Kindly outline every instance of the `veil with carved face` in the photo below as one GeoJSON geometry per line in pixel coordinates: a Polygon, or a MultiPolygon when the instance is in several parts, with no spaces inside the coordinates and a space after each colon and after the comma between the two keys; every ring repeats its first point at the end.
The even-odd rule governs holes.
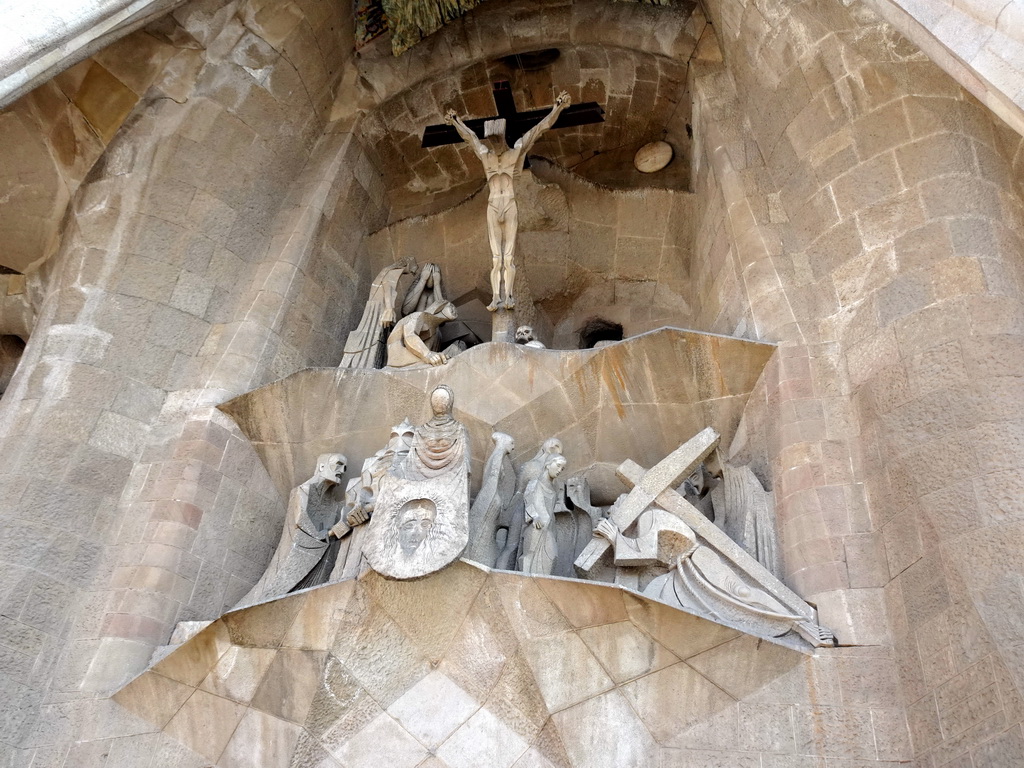
{"type": "Polygon", "coordinates": [[[425,424],[415,428],[408,455],[381,478],[379,495],[368,533],[364,554],[374,570],[388,577],[402,579],[419,577],[440,569],[458,557],[468,544],[469,476],[469,450],[466,429],[453,415],[454,394],[448,386],[440,385],[432,391],[429,399],[432,416],[425,424]]]}
{"type": "Polygon", "coordinates": [[[464,426],[456,420],[452,414],[454,403],[454,394],[449,387],[442,385],[432,390],[430,402],[433,415],[429,421],[415,430],[411,448],[405,467],[405,476],[409,479],[426,479],[438,477],[452,471],[461,471],[469,456],[467,435],[464,426]]]}

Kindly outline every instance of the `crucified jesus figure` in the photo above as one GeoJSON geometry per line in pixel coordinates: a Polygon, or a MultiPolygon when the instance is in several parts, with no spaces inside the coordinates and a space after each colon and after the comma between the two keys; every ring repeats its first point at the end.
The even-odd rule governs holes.
{"type": "Polygon", "coordinates": [[[485,124],[485,137],[491,146],[486,145],[450,108],[445,116],[445,123],[454,126],[459,134],[472,148],[484,167],[489,190],[487,216],[489,243],[492,253],[491,281],[493,298],[487,309],[493,312],[500,308],[512,310],[514,306],[513,287],[515,278],[514,253],[518,222],[518,212],[514,192],[514,179],[520,175],[528,152],[543,133],[553,126],[561,112],[570,105],[570,97],[564,90],[557,98],[549,114],[517,140],[510,150],[505,142],[505,119],[488,120],[485,124]],[[501,291],[504,277],[504,292],[501,291]]]}

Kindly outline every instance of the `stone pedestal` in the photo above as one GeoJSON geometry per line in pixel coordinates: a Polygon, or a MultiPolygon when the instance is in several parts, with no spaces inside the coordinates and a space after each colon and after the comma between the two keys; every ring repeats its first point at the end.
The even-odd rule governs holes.
{"type": "Polygon", "coordinates": [[[515,316],[514,312],[503,308],[499,308],[493,313],[492,320],[492,341],[499,342],[514,342],[515,327],[515,316]]]}
{"type": "MultiPolygon", "coordinates": [[[[855,710],[836,708],[836,714],[804,727],[811,702],[822,700],[839,681],[829,675],[838,663],[810,671],[811,658],[608,585],[493,572],[463,562],[415,581],[391,581],[371,572],[358,579],[319,587],[226,614],[118,692],[117,704],[180,744],[180,765],[351,768],[445,766],[563,766],[577,768],[635,768],[652,765],[708,765],[708,750],[692,747],[693,728],[726,741],[741,705],[803,727],[798,736],[811,754],[844,738],[855,710]]],[[[750,752],[715,752],[721,765],[747,765],[760,759],[756,747],[750,752]]],[[[877,723],[862,736],[871,746],[885,734],[877,723]]]]}

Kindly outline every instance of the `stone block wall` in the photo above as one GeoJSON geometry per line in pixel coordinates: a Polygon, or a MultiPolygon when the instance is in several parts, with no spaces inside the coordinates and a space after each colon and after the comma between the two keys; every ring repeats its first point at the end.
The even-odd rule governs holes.
{"type": "MultiPolygon", "coordinates": [[[[720,297],[694,302],[706,322],[747,324],[746,333],[782,344],[777,364],[765,370],[763,398],[747,408],[746,436],[767,446],[760,461],[775,485],[788,577],[847,642],[893,645],[901,686],[892,703],[907,706],[915,757],[929,767],[964,758],[986,765],[1009,765],[1020,741],[1022,675],[1014,648],[1020,633],[1019,557],[1009,554],[1021,526],[1018,477],[1024,462],[1018,444],[1022,244],[1019,139],[869,11],[811,2],[779,7],[767,3],[708,5],[723,48],[727,71],[698,76],[699,136],[708,170],[696,189],[719,194],[730,241],[723,246],[712,215],[699,225],[695,254],[709,254],[710,262],[694,269],[694,285],[720,297]],[[722,103],[722,78],[732,79],[737,101],[722,103]],[[722,310],[739,288],[749,309],[722,310]]],[[[734,446],[738,454],[757,455],[750,442],[734,446]]]]}
{"type": "Polygon", "coordinates": [[[737,260],[734,241],[740,237],[728,214],[737,209],[746,213],[748,220],[744,223],[748,232],[754,223],[749,212],[744,210],[746,198],[740,175],[732,162],[740,162],[740,169],[746,169],[747,151],[755,151],[750,140],[735,122],[726,119],[727,115],[735,115],[738,109],[735,82],[723,67],[701,63],[694,66],[695,79],[699,78],[702,88],[695,102],[694,116],[696,128],[694,165],[696,172],[693,184],[695,205],[693,255],[690,261],[691,295],[695,326],[724,334],[744,335],[748,327],[751,335],[757,333],[752,326],[748,299],[741,277],[741,265],[737,260]],[[729,130],[731,152],[727,156],[722,148],[707,145],[713,131],[729,130]],[[715,158],[720,163],[729,162],[729,173],[716,172],[715,158]]]}
{"type": "Polygon", "coordinates": [[[337,362],[359,286],[368,282],[360,235],[386,218],[384,196],[365,172],[356,178],[363,152],[345,125],[324,132],[351,34],[342,7],[313,2],[278,9],[242,4],[190,4],[175,12],[176,29],[188,31],[201,65],[177,81],[174,99],[163,90],[147,90],[76,195],[60,250],[33,279],[39,311],[35,332],[0,406],[0,505],[3,509],[4,615],[2,742],[5,760],[68,751],[67,723],[102,718],[109,707],[103,696],[143,666],[179,620],[217,616],[244,594],[259,575],[279,532],[283,504],[253,450],[230,420],[212,407],[219,401],[305,366],[337,362]],[[316,238],[321,231],[345,237],[316,238]]]}
{"type": "Polygon", "coordinates": [[[197,43],[173,22],[161,26],[176,31],[175,40],[159,32],[137,31],[36,88],[0,113],[0,123],[5,137],[0,166],[0,189],[4,198],[6,214],[0,222],[0,235],[5,243],[3,264],[21,271],[31,271],[56,252],[60,244],[63,215],[73,195],[125,119],[150,87],[173,89],[181,75],[175,75],[185,61],[201,61],[197,43]]]}
{"type": "Polygon", "coordinates": [[[904,2],[900,0],[869,0],[869,5],[931,58],[962,86],[1018,132],[1024,129],[1024,89],[1020,86],[1024,75],[1024,7],[1012,0],[961,0],[955,3],[948,0],[926,0],[922,2],[904,2]]]}

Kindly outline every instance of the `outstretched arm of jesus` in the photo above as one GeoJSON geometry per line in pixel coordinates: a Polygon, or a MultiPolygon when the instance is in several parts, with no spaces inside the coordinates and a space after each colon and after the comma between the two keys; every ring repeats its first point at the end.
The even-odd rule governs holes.
{"type": "Polygon", "coordinates": [[[473,150],[478,156],[482,156],[491,152],[480,140],[474,132],[466,126],[462,119],[458,117],[454,110],[449,109],[444,117],[446,123],[453,126],[461,137],[471,146],[473,150]]]}
{"type": "Polygon", "coordinates": [[[562,111],[570,105],[571,101],[569,95],[564,91],[559,94],[551,111],[536,125],[528,131],[516,142],[515,146],[522,149],[522,157],[526,155],[540,136],[554,125],[562,111]]]}

